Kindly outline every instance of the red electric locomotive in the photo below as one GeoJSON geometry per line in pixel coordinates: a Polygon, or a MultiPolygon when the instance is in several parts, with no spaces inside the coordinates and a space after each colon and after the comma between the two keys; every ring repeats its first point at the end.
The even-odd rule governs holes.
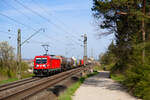
{"type": "Polygon", "coordinates": [[[36,56],[34,59],[34,73],[36,76],[43,75],[51,75],[49,74],[57,72],[61,71],[61,61],[58,57],[49,55],[44,55],[46,56],[36,56]]]}

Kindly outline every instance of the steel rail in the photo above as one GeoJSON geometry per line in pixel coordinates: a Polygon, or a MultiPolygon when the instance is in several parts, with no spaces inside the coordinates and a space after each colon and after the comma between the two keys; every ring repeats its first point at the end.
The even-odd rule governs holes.
{"type": "Polygon", "coordinates": [[[0,92],[0,99],[5,100],[18,100],[26,98],[36,93],[41,90],[42,90],[63,80],[80,71],[81,71],[82,68],[75,68],[77,69],[68,70],[70,71],[63,72],[59,74],[57,74],[53,76],[46,78],[35,81],[37,82],[32,82],[25,84],[21,86],[15,87],[15,88],[0,92]]]}
{"type": "Polygon", "coordinates": [[[26,94],[28,95],[24,96],[24,98],[21,98],[25,100],[31,96],[32,96],[41,91],[51,86],[53,86],[58,83],[66,79],[79,72],[80,72],[80,69],[79,69],[75,71],[65,75],[60,78],[59,78],[56,80],[54,80],[50,83],[45,84],[42,88],[40,85],[38,90],[36,86],[35,90],[36,89],[35,91],[30,93],[31,94],[26,94]]]}
{"type": "Polygon", "coordinates": [[[29,77],[31,78],[28,78],[20,80],[13,82],[8,83],[6,84],[0,85],[0,88],[6,86],[16,83],[21,82],[19,81],[29,80],[33,77],[29,77]]]}
{"type": "Polygon", "coordinates": [[[0,86],[0,92],[8,89],[17,87],[18,86],[23,85],[27,83],[35,81],[41,79],[36,77],[36,78],[31,77],[33,78],[29,78],[17,81],[6,84],[0,86]]]}

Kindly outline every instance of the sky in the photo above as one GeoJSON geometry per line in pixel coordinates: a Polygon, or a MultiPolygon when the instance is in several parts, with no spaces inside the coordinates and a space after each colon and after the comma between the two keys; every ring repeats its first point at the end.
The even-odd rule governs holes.
{"type": "Polygon", "coordinates": [[[44,29],[40,31],[34,36],[24,44],[22,46],[22,58],[31,59],[32,59],[37,55],[41,55],[45,53],[44,48],[40,45],[47,44],[49,45],[49,54],[60,55],[64,55],[67,57],[71,57],[73,56],[78,58],[82,58],[83,54],[83,46],[82,48],[83,43],[83,39],[82,35],[87,33],[88,43],[88,57],[94,56],[94,58],[98,58],[99,54],[104,53],[107,49],[108,46],[114,38],[114,35],[104,36],[100,38],[97,35],[107,30],[99,29],[98,31],[95,23],[95,19],[93,17],[91,9],[93,5],[93,4],[92,0],[1,0],[0,5],[0,42],[4,41],[8,41],[9,44],[14,48],[16,53],[17,43],[17,30],[21,28],[21,40],[22,42],[26,40],[26,39],[37,31],[41,29],[44,29]]]}

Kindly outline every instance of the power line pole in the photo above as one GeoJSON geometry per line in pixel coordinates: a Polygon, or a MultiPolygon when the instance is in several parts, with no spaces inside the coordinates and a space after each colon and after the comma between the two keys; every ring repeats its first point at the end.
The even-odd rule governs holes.
{"type": "Polygon", "coordinates": [[[84,42],[83,40],[84,44],[84,58],[83,56],[84,61],[84,65],[88,64],[87,63],[87,36],[88,35],[84,34],[84,42]]]}
{"type": "Polygon", "coordinates": [[[22,30],[18,29],[18,33],[17,44],[17,76],[19,80],[21,77],[21,31],[22,30]]]}
{"type": "Polygon", "coordinates": [[[21,61],[22,63],[21,58],[21,49],[22,45],[26,43],[27,41],[28,43],[28,39],[29,40],[34,36],[40,32],[42,29],[44,33],[44,29],[40,28],[40,29],[31,35],[31,36],[21,43],[21,29],[18,29],[18,33],[17,42],[17,75],[18,79],[21,79],[21,61]]]}

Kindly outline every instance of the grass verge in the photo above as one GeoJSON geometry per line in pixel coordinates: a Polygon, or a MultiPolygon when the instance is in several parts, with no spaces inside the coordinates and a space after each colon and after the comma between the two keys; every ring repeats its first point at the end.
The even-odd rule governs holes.
{"type": "Polygon", "coordinates": [[[97,65],[93,67],[94,72],[95,71],[100,71],[104,69],[102,68],[104,67],[100,66],[97,65]]]}
{"type": "Polygon", "coordinates": [[[11,78],[9,79],[0,81],[0,85],[5,84],[11,82],[17,81],[19,79],[15,78],[11,78]]]}
{"type": "Polygon", "coordinates": [[[120,83],[123,83],[124,79],[125,81],[125,76],[121,74],[112,74],[110,75],[111,79],[112,79],[120,83]]]}
{"type": "MultiPolygon", "coordinates": [[[[19,79],[17,78],[8,78],[10,79],[0,81],[0,85],[5,84],[16,81],[19,79]]],[[[23,76],[22,74],[22,79],[29,78],[27,77],[32,77],[34,75],[32,74],[24,74],[23,76]]]]}
{"type": "Polygon", "coordinates": [[[86,78],[93,76],[99,73],[97,71],[91,74],[89,74],[85,77],[81,77],[78,82],[75,83],[68,88],[64,93],[59,96],[58,100],[72,100],[72,97],[75,92],[80,86],[84,81],[86,78]]]}

